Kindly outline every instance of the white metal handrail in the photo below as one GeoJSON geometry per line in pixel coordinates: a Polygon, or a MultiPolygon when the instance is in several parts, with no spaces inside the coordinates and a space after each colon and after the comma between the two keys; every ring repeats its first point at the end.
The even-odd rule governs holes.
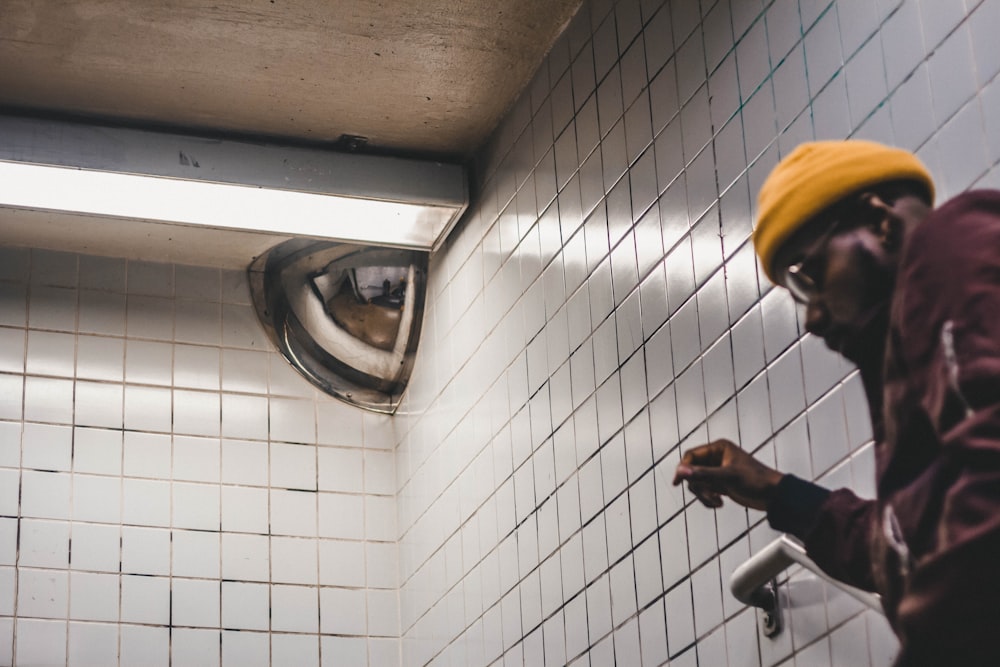
{"type": "Polygon", "coordinates": [[[780,573],[793,564],[799,564],[812,572],[818,577],[842,590],[870,608],[883,612],[879,596],[843,583],[827,575],[806,553],[805,549],[787,535],[782,535],[763,548],[735,570],[730,579],[730,589],[734,597],[745,604],[761,608],[765,613],[762,621],[765,626],[765,633],[769,636],[780,631],[780,618],[773,581],[780,573]]]}

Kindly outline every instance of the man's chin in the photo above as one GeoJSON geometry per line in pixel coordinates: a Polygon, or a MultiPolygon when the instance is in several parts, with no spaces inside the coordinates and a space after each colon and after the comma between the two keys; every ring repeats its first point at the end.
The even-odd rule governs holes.
{"type": "Polygon", "coordinates": [[[832,332],[825,335],[823,338],[825,344],[828,349],[850,359],[850,354],[853,348],[848,337],[839,333],[832,332]]]}
{"type": "Polygon", "coordinates": [[[824,337],[824,342],[829,349],[839,354],[856,365],[861,366],[870,361],[876,361],[880,359],[884,346],[885,333],[868,330],[853,335],[843,332],[834,333],[824,337]]]}
{"type": "Polygon", "coordinates": [[[831,339],[829,338],[824,341],[829,349],[839,354],[848,360],[856,364],[859,362],[859,358],[856,356],[860,351],[861,346],[844,337],[831,339]]]}

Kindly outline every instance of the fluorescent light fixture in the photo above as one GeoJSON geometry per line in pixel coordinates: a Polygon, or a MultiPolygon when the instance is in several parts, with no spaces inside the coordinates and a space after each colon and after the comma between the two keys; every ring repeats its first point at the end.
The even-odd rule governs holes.
{"type": "Polygon", "coordinates": [[[450,221],[455,211],[451,208],[257,187],[9,162],[0,162],[0,205],[18,208],[61,211],[227,229],[234,229],[392,246],[429,249],[450,221]]]}
{"type": "Polygon", "coordinates": [[[464,169],[459,165],[384,156],[342,153],[318,148],[265,144],[25,118],[0,116],[0,207],[75,214],[207,228],[331,240],[359,244],[431,250],[439,245],[464,211],[469,201],[464,169]]]}

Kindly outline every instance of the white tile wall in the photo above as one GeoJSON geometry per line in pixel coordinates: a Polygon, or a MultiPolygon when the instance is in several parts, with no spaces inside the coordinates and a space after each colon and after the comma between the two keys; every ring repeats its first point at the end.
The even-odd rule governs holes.
{"type": "Polygon", "coordinates": [[[398,664],[400,644],[395,506],[396,477],[391,420],[371,418],[316,392],[271,350],[254,318],[243,273],[0,247],[0,653],[0,664],[89,665],[242,665],[398,664]],[[338,594],[354,596],[360,604],[326,606],[320,602],[338,594]],[[329,624],[338,614],[351,620],[350,629],[329,624]]]}
{"type": "Polygon", "coordinates": [[[782,593],[802,602],[778,640],[760,637],[753,613],[732,600],[725,581],[736,566],[774,537],[761,514],[730,507],[712,513],[669,484],[680,450],[711,437],[737,438],[759,457],[800,475],[872,494],[872,450],[860,384],[852,369],[802,330],[793,302],[759,275],[749,237],[756,190],[775,162],[802,140],[856,136],[915,149],[936,175],[942,200],[968,187],[1000,185],[999,55],[985,26],[1000,16],[997,0],[939,3],[932,0],[616,0],[586,0],[518,102],[478,156],[475,206],[432,264],[426,329],[410,390],[396,419],[403,665],[567,664],[716,665],[836,664],[888,665],[895,643],[882,617],[850,605],[803,573],[794,574],[782,593]]]}

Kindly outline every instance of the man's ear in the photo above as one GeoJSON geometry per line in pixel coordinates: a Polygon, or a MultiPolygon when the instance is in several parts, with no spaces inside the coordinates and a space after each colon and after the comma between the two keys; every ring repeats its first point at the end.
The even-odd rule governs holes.
{"type": "Polygon", "coordinates": [[[903,238],[904,224],[903,220],[893,212],[882,218],[877,235],[882,244],[884,249],[888,251],[896,251],[901,247],[903,238]]]}

